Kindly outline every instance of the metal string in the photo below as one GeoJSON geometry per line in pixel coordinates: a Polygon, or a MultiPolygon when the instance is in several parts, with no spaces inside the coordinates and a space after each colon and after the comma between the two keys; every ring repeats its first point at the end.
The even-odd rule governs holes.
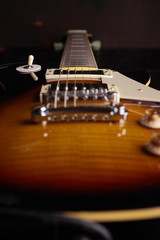
{"type": "Polygon", "coordinates": [[[60,72],[57,83],[55,92],[54,101],[54,108],[57,108],[58,97],[58,93],[60,88],[60,81],[61,75],[63,71],[61,68],[60,72]]]}
{"type": "MultiPolygon", "coordinates": [[[[89,62],[90,64],[89,55],[87,53],[87,62],[86,60],[87,64],[88,71],[91,71],[90,65],[89,62]]],[[[85,87],[85,83],[83,83],[83,87],[85,87]]],[[[90,79],[91,77],[91,72],[90,74],[90,79]]],[[[85,39],[86,41],[86,38],[85,39]]],[[[88,42],[88,39],[87,40],[88,42]]],[[[87,89],[86,90],[87,92],[87,89]]]]}
{"type": "Polygon", "coordinates": [[[64,97],[64,105],[65,109],[67,107],[68,95],[67,97],[68,91],[68,83],[69,73],[70,71],[68,67],[67,75],[65,88],[64,97]]]}
{"type": "MultiPolygon", "coordinates": [[[[68,95],[68,84],[70,69],[71,55],[70,53],[68,64],[67,75],[65,87],[64,98],[64,107],[66,108],[67,107],[68,95]]],[[[71,36],[69,36],[68,41],[69,43],[71,40],[71,36]]],[[[70,50],[71,52],[71,49],[70,50]]]]}
{"type": "MultiPolygon", "coordinates": [[[[75,67],[75,71],[74,84],[74,97],[73,106],[76,107],[77,105],[77,88],[76,81],[77,83],[76,78],[76,65],[75,67]]],[[[77,45],[76,43],[76,48],[75,52],[77,55],[77,45]]],[[[76,57],[76,59],[77,59],[77,58],[76,57]]]]}
{"type": "MultiPolygon", "coordinates": [[[[84,48],[85,47],[87,47],[85,43],[84,45],[85,41],[83,44],[80,48],[80,49],[76,46],[78,46],[77,41],[75,45],[71,44],[70,44],[73,38],[72,35],[70,35],[67,42],[69,47],[70,47],[70,53],[69,58],[67,69],[67,74],[65,87],[64,96],[64,105],[65,109],[67,107],[68,95],[68,94],[69,76],[71,64],[72,56],[71,57],[72,52],[75,54],[75,69],[74,82],[74,86],[73,93],[74,91],[73,98],[73,104],[75,108],[77,105],[77,74],[76,65],[77,55],[79,60],[81,55],[81,60],[83,59],[82,56],[83,56],[84,48]],[[81,54],[79,56],[78,54],[78,50],[79,50],[81,54]],[[72,48],[74,45],[74,51],[72,51],[72,48]],[[82,47],[83,45],[83,49],[82,47]]],[[[58,96],[59,91],[60,87],[60,81],[61,75],[63,71],[62,69],[61,69],[58,80],[55,92],[54,107],[55,108],[57,108],[58,96]]],[[[89,70],[90,71],[91,71],[90,64],[90,60],[88,55],[86,51],[87,56],[85,60],[86,61],[85,63],[89,70]]],[[[84,76],[84,71],[83,67],[81,68],[82,74],[81,72],[82,78],[83,80],[84,76]]],[[[86,37],[83,37],[83,35],[81,36],[84,41],[86,40],[86,37]]],[[[85,88],[85,84],[82,80],[83,88],[85,88]]],[[[67,49],[65,49],[65,52],[67,52],[67,49]]],[[[65,62],[64,59],[63,57],[63,62],[65,62]]],[[[91,78],[91,73],[90,76],[91,78]]]]}

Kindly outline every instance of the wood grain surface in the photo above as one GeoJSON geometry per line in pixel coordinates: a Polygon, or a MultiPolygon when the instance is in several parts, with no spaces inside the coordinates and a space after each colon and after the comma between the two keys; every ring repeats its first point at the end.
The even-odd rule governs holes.
{"type": "Polygon", "coordinates": [[[38,104],[34,99],[40,89],[34,89],[24,94],[1,104],[0,133],[1,138],[0,151],[0,185],[25,189],[39,190],[53,192],[58,192],[62,193],[67,192],[82,193],[86,192],[97,193],[107,193],[119,191],[138,190],[160,186],[160,158],[147,153],[144,149],[144,144],[150,140],[155,131],[144,127],[139,124],[139,121],[145,112],[146,108],[137,106],[127,105],[129,116],[127,120],[124,124],[116,123],[97,122],[53,123],[46,125],[33,123],[31,119],[31,113],[34,106],[38,104]]]}

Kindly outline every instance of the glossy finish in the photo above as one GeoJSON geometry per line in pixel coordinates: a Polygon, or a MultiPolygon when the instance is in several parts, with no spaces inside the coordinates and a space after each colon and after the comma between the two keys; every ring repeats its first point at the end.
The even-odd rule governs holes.
{"type": "Polygon", "coordinates": [[[143,146],[152,136],[154,132],[160,132],[160,130],[155,130],[143,127],[139,123],[140,118],[145,113],[146,107],[141,107],[128,105],[129,117],[125,124],[115,123],[95,123],[97,122],[72,123],[34,124],[31,120],[31,113],[34,106],[39,103],[33,100],[39,89],[36,89],[12,100],[1,104],[1,108],[0,129],[1,142],[0,147],[1,156],[0,167],[0,185],[19,187],[25,189],[38,189],[53,192],[75,192],[80,193],[84,192],[105,193],[107,194],[111,192],[120,191],[135,190],[156,187],[160,187],[160,158],[152,155],[144,151],[143,146]]]}
{"type": "MultiPolygon", "coordinates": [[[[37,73],[40,83],[36,82],[28,75],[18,75],[15,70],[18,65],[25,64],[25,62],[13,65],[13,72],[11,66],[1,65],[0,93],[3,97],[0,106],[1,111],[0,126],[0,199],[1,207],[8,206],[15,208],[32,209],[46,209],[56,211],[87,210],[90,211],[82,218],[97,221],[119,221],[122,214],[121,221],[134,219],[147,219],[156,218],[160,215],[158,207],[153,209],[147,207],[159,206],[160,196],[159,192],[160,182],[160,158],[148,153],[144,148],[145,143],[150,141],[155,132],[160,133],[159,129],[150,129],[141,125],[139,121],[149,107],[133,106],[131,103],[123,102],[129,112],[128,120],[123,124],[118,123],[94,122],[64,123],[36,124],[32,122],[31,113],[35,106],[39,105],[39,93],[44,80],[45,70],[53,66],[57,67],[57,63],[51,61],[58,58],[52,56],[50,49],[46,50],[36,50],[32,50],[35,56],[38,51],[41,60],[39,63],[43,66],[41,72],[37,73]],[[143,208],[143,211],[127,211],[121,212],[122,209],[143,208]],[[95,210],[101,210],[99,219],[95,210]],[[121,211],[114,212],[117,208],[121,211]],[[48,60],[53,63],[47,63],[48,60]]],[[[121,51],[109,50],[102,52],[106,58],[100,58],[105,60],[100,66],[106,66],[112,69],[130,70],[137,69],[137,65],[142,67],[142,61],[138,63],[139,56],[144,56],[144,51],[121,51]],[[137,57],[133,63],[133,56],[137,57]],[[126,61],[124,65],[123,58],[126,61]],[[128,60],[127,56],[131,56],[128,60]]],[[[159,74],[156,73],[157,78],[154,79],[154,69],[149,71],[152,73],[152,80],[151,85],[158,87],[159,74]]],[[[143,80],[143,72],[138,72],[131,74],[133,78],[145,83],[143,80]]],[[[18,55],[18,59],[25,61],[24,52],[16,49],[15,51],[18,55]]],[[[152,61],[149,66],[159,67],[152,61]]],[[[31,50],[25,50],[29,56],[31,50]]],[[[74,217],[81,217],[76,212],[74,217]]],[[[156,53],[153,50],[153,59],[156,53]]],[[[71,212],[66,213],[73,217],[71,212]]],[[[11,50],[11,55],[15,55],[11,50]]]]}

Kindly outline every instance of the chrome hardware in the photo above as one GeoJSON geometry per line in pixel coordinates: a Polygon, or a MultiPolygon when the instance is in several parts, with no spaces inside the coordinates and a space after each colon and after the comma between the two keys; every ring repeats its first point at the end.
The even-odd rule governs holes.
{"type": "Polygon", "coordinates": [[[48,121],[56,122],[65,121],[122,121],[126,120],[128,113],[124,106],[119,104],[119,94],[117,89],[115,85],[109,85],[101,83],[94,83],[88,84],[76,83],[76,85],[73,83],[68,84],[68,83],[53,83],[42,86],[40,96],[40,101],[45,105],[35,107],[33,114],[33,118],[35,122],[48,121]]]}
{"type": "Polygon", "coordinates": [[[32,115],[35,122],[41,122],[45,121],[52,122],[71,121],[119,121],[123,121],[127,120],[128,112],[123,105],[115,105],[97,106],[83,106],[71,107],[63,108],[65,107],[54,108],[54,104],[48,104],[46,105],[38,106],[34,108],[32,115]]]}
{"type": "Polygon", "coordinates": [[[108,99],[113,105],[118,103],[119,101],[119,94],[116,92],[108,92],[107,95],[108,99]]]}
{"type": "MultiPolygon", "coordinates": [[[[119,94],[116,90],[116,88],[114,88],[115,91],[110,91],[110,87],[106,84],[98,83],[100,84],[85,84],[85,85],[78,83],[75,88],[74,84],[70,83],[67,87],[67,101],[75,99],[78,100],[98,100],[108,101],[114,105],[119,103],[119,94]]],[[[62,102],[65,97],[66,93],[66,84],[62,83],[61,82],[60,87],[57,88],[56,84],[48,84],[44,86],[42,86],[40,94],[40,102],[43,103],[49,103],[54,102],[55,95],[57,99],[57,102],[59,98],[62,102]]]]}

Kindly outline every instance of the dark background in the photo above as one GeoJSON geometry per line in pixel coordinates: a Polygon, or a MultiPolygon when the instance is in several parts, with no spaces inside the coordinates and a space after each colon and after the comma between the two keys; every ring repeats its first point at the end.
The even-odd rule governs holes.
{"type": "Polygon", "coordinates": [[[160,19],[160,0],[65,0],[28,0],[24,1],[20,0],[0,0],[0,46],[2,50],[5,47],[34,46],[50,46],[54,41],[58,41],[63,34],[69,29],[78,29],[76,28],[86,29],[95,36],[95,38],[101,40],[104,48],[160,48],[160,29],[159,25],[160,19]]]}

